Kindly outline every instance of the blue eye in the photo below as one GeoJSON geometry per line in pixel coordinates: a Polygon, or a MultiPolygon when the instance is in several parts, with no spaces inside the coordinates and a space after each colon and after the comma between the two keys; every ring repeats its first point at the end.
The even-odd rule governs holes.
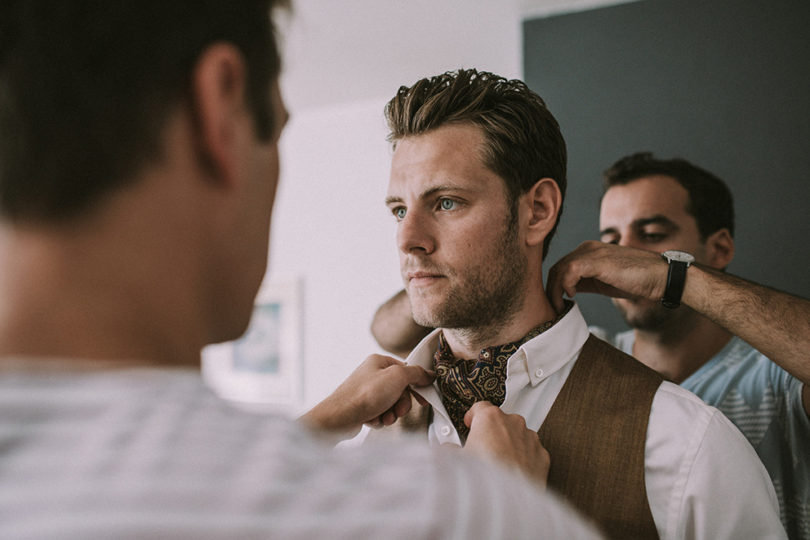
{"type": "Polygon", "coordinates": [[[453,210],[457,204],[456,201],[449,199],[445,198],[440,200],[440,206],[442,210],[453,210]]]}
{"type": "Polygon", "coordinates": [[[404,218],[406,214],[406,209],[402,207],[398,207],[393,210],[393,212],[395,216],[398,220],[404,219],[404,218]]]}

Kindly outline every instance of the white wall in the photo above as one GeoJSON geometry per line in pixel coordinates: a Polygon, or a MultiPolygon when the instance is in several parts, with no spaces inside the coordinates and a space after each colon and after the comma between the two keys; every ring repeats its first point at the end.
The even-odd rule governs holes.
{"type": "Polygon", "coordinates": [[[606,6],[632,2],[637,0],[518,0],[519,9],[522,19],[528,19],[546,17],[564,13],[577,12],[606,6]]]}
{"type": "Polygon", "coordinates": [[[505,76],[519,76],[521,72],[519,7],[515,0],[294,0],[294,13],[286,41],[287,63],[283,80],[289,105],[295,110],[332,104],[341,104],[377,98],[383,103],[403,84],[408,84],[428,75],[460,67],[472,67],[499,72],[505,76]]]}
{"type": "Polygon", "coordinates": [[[390,156],[382,113],[383,106],[400,85],[413,83],[420,78],[460,67],[474,67],[510,77],[521,77],[521,13],[553,13],[583,5],[583,0],[296,0],[293,17],[285,28],[285,70],[281,83],[292,118],[282,140],[282,175],[273,223],[268,279],[304,278],[304,392],[302,408],[310,407],[334,388],[368,353],[381,352],[368,331],[375,307],[401,287],[394,239],[395,223],[384,206],[390,156]]]}
{"type": "Polygon", "coordinates": [[[384,204],[389,154],[379,100],[366,100],[295,112],[282,141],[282,178],[273,219],[269,274],[268,279],[303,278],[304,310],[304,404],[311,405],[329,392],[367,355],[377,350],[368,330],[374,307],[398,288],[397,258],[392,241],[393,225],[384,204]]]}

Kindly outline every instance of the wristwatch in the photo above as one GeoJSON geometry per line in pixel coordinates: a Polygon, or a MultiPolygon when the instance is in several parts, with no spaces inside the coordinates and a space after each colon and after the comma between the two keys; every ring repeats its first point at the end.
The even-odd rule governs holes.
{"type": "Polygon", "coordinates": [[[669,266],[666,287],[661,302],[667,308],[673,309],[679,306],[684,288],[687,269],[695,260],[694,256],[686,252],[674,250],[667,250],[660,255],[668,262],[669,266]]]}

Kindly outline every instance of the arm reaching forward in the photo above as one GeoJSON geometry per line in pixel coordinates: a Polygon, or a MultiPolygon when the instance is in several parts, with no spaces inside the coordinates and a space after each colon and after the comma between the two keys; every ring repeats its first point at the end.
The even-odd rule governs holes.
{"type": "Polygon", "coordinates": [[[525,421],[520,415],[505,413],[490,402],[475,402],[465,415],[464,422],[471,429],[463,451],[488,458],[518,469],[541,486],[545,487],[550,467],[550,457],[548,451],[541,445],[537,432],[527,428],[525,421]]]}
{"type": "MultiPolygon", "coordinates": [[[[805,411],[810,415],[810,333],[810,301],[703,266],[693,264],[689,269],[681,302],[747,342],[803,383],[803,400],[805,411]]],[[[663,297],[669,265],[655,252],[591,241],[584,243],[553,266],[549,272],[547,293],[555,309],[561,309],[563,294],[573,297],[577,292],[593,292],[613,297],[642,298],[657,300],[663,297]]]]}
{"type": "Polygon", "coordinates": [[[432,329],[418,325],[412,318],[411,309],[406,291],[402,289],[378,308],[374,316],[371,326],[371,332],[378,344],[386,351],[404,358],[408,355],[411,351],[432,329]]]}
{"type": "MultiPolygon", "coordinates": [[[[371,425],[390,425],[411,409],[411,398],[410,385],[425,386],[432,383],[435,375],[418,366],[410,366],[396,359],[380,355],[371,355],[331,394],[303,416],[301,420],[316,429],[335,432],[344,432],[348,437],[356,433],[365,422],[371,425]]],[[[422,398],[413,394],[418,400],[422,398]]]]}

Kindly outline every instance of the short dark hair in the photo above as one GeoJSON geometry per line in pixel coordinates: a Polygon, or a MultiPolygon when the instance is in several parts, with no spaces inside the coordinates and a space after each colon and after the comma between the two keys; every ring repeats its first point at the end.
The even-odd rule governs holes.
{"type": "MultiPolygon", "coordinates": [[[[564,199],[566,188],[566,146],[557,121],[547,108],[543,99],[520,80],[509,80],[494,74],[473,69],[462,69],[419,80],[410,87],[402,86],[384,109],[390,132],[388,139],[393,142],[405,137],[419,135],[448,124],[472,124],[482,128],[486,142],[484,164],[504,180],[508,198],[514,214],[518,197],[527,192],[540,178],[549,177],[557,183],[564,199]]],[[[557,222],[546,238],[543,247],[543,258],[547,254],[550,242],[562,213],[562,205],[557,222]]]]}
{"type": "Polygon", "coordinates": [[[231,42],[241,51],[248,67],[246,99],[254,114],[256,134],[265,141],[272,135],[274,126],[268,91],[280,72],[280,59],[270,11],[278,5],[288,5],[286,0],[56,0],[3,0],[0,10],[0,214],[5,220],[48,222],[76,217],[91,207],[102,196],[127,184],[146,163],[161,158],[161,134],[171,108],[190,96],[190,76],[201,53],[214,42],[231,42]]]}
{"type": "Polygon", "coordinates": [[[727,228],[732,238],[734,234],[734,214],[733,197],[728,187],[721,179],[709,172],[681,158],[663,160],[655,158],[651,152],[640,152],[622,158],[605,171],[603,177],[603,195],[610,188],[616,185],[624,185],[641,178],[660,175],[671,177],[687,190],[689,199],[686,210],[690,214],[695,217],[701,239],[705,241],[711,234],[723,228],[727,228]]]}

